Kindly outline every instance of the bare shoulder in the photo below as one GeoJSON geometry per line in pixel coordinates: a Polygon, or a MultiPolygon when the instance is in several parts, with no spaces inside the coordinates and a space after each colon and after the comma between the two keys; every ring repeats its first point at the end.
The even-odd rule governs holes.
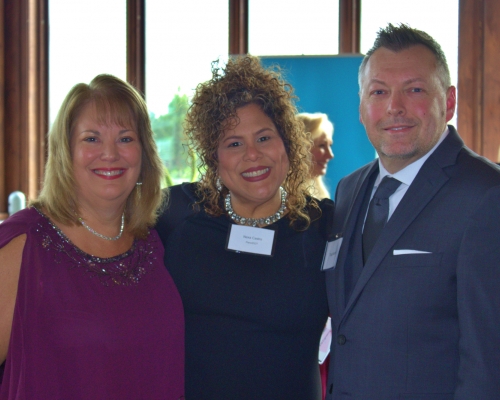
{"type": "Polygon", "coordinates": [[[7,353],[11,330],[18,284],[23,252],[26,240],[26,234],[22,234],[14,238],[6,245],[0,249],[0,364],[5,360],[7,353]]]}

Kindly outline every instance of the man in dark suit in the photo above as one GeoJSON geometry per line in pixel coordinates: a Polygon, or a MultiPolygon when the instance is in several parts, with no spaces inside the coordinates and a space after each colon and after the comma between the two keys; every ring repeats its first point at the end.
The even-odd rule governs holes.
{"type": "Polygon", "coordinates": [[[446,124],[454,115],[457,91],[451,84],[446,60],[440,46],[426,33],[401,25],[397,27],[389,25],[380,31],[373,47],[366,55],[359,72],[360,96],[360,118],[380,158],[344,178],[337,187],[332,237],[340,247],[335,265],[326,271],[333,332],[327,399],[387,400],[392,399],[458,399],[477,400],[500,399],[500,171],[498,167],[467,149],[453,126],[446,124]]]}

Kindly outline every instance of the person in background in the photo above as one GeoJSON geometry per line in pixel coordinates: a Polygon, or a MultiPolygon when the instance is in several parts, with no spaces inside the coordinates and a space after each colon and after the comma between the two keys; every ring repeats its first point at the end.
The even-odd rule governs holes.
{"type": "Polygon", "coordinates": [[[186,399],[321,399],[318,353],[320,337],[328,315],[324,277],[321,267],[326,241],[322,228],[325,216],[332,213],[332,200],[317,201],[309,195],[310,139],[297,119],[292,89],[276,71],[264,69],[257,57],[245,56],[231,59],[224,65],[214,63],[212,79],[198,86],[186,119],[186,131],[193,151],[199,155],[203,174],[199,182],[171,187],[170,203],[156,226],[165,246],[165,259],[183,300],[186,320],[186,399]]]}
{"type": "Polygon", "coordinates": [[[331,147],[333,143],[333,138],[334,126],[325,113],[301,113],[296,116],[304,125],[307,132],[310,132],[313,143],[311,150],[313,165],[311,174],[313,189],[313,195],[319,199],[328,198],[331,196],[323,181],[323,177],[327,171],[327,164],[334,156],[331,147]]]}
{"type": "Polygon", "coordinates": [[[499,399],[500,389],[500,168],[468,149],[453,126],[446,124],[455,115],[456,89],[451,84],[446,58],[439,44],[426,33],[405,25],[395,26],[390,24],[379,32],[373,47],[367,52],[359,71],[360,99],[360,118],[379,158],[341,180],[336,191],[332,236],[340,246],[336,266],[326,273],[333,333],[327,399],[427,399],[444,400],[499,399]]]}
{"type": "Polygon", "coordinates": [[[141,96],[132,86],[111,75],[98,75],[89,85],[81,83],[73,87],[65,99],[49,134],[48,157],[41,194],[29,207],[14,214],[0,225],[0,363],[5,361],[0,399],[178,399],[184,396],[184,325],[182,304],[178,291],[163,264],[163,246],[153,226],[165,197],[161,190],[163,168],[157,152],[146,106],[141,96]]]}

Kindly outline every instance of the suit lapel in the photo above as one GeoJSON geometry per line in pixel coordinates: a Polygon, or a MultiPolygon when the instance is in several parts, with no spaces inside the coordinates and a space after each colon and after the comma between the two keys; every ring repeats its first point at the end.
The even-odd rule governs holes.
{"type": "MultiPolygon", "coordinates": [[[[373,249],[354,288],[344,312],[343,319],[349,313],[354,303],[373,274],[404,232],[447,181],[449,177],[442,169],[447,166],[454,164],[458,153],[464,144],[451,126],[448,136],[424,164],[417,175],[382,232],[379,240],[373,249]]],[[[353,207],[352,212],[354,213],[358,210],[353,207]]]]}
{"type": "Polygon", "coordinates": [[[335,294],[339,320],[344,313],[346,300],[344,287],[345,277],[345,268],[344,266],[350,245],[349,243],[353,238],[354,231],[356,227],[357,218],[361,208],[369,180],[370,176],[378,171],[378,161],[376,160],[361,173],[356,183],[352,198],[354,199],[351,203],[347,213],[347,217],[343,226],[342,233],[343,238],[347,238],[343,242],[338,255],[337,264],[335,271],[335,294]]]}

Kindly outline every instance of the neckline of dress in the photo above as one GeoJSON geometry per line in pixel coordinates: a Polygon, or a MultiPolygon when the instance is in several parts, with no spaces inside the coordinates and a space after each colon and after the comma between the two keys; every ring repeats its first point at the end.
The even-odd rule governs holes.
{"type": "Polygon", "coordinates": [[[78,253],[84,257],[88,258],[95,262],[102,263],[108,263],[115,262],[119,260],[123,259],[131,255],[136,249],[137,239],[134,238],[131,248],[125,252],[112,257],[101,257],[95,256],[86,252],[82,250],[68,238],[60,228],[51,221],[49,217],[36,207],[33,207],[45,220],[55,231],[61,239],[69,245],[78,253]]]}

